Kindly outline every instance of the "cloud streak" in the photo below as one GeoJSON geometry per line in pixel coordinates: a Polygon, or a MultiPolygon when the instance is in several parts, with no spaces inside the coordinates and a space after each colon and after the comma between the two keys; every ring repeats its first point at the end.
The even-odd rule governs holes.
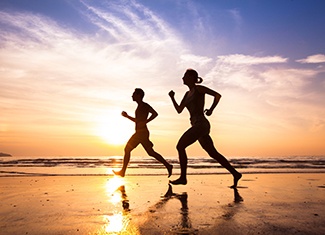
{"type": "Polygon", "coordinates": [[[268,64],[279,63],[283,63],[287,62],[288,59],[280,56],[273,56],[259,57],[247,55],[239,54],[233,54],[235,55],[219,56],[217,57],[219,63],[225,63],[237,65],[249,65],[268,64]]]}
{"type": "Polygon", "coordinates": [[[300,63],[306,64],[311,63],[309,64],[320,63],[325,63],[325,55],[323,54],[318,54],[314,55],[308,56],[309,57],[302,59],[296,61],[300,63]]]}

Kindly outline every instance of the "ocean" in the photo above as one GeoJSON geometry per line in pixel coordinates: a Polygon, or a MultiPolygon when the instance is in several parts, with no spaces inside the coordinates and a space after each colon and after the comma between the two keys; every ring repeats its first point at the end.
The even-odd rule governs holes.
{"type": "MultiPolygon", "coordinates": [[[[112,170],[121,168],[123,158],[119,156],[65,157],[62,156],[58,157],[0,157],[0,177],[17,176],[106,176],[113,175],[112,170]]],[[[251,173],[325,173],[325,156],[288,156],[284,157],[229,157],[228,160],[239,172],[248,174],[251,173]]],[[[167,172],[163,165],[153,158],[132,156],[127,171],[127,175],[166,175],[167,172]]],[[[225,174],[227,172],[221,165],[211,158],[206,156],[202,157],[189,157],[188,164],[188,174],[194,175],[197,174],[225,174]]],[[[175,156],[165,159],[174,166],[173,175],[179,175],[179,161],[175,156]]]]}

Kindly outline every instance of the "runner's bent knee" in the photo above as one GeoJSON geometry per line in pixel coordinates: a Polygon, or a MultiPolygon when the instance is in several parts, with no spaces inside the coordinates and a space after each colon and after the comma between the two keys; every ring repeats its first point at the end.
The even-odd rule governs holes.
{"type": "Polygon", "coordinates": [[[124,152],[131,152],[134,148],[132,145],[128,144],[127,144],[124,149],[124,152]]]}

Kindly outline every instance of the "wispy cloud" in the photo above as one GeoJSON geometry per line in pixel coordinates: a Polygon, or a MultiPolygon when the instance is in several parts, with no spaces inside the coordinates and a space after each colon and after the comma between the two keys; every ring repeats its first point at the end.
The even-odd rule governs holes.
{"type": "Polygon", "coordinates": [[[180,56],[180,63],[184,65],[186,69],[186,66],[189,66],[195,68],[200,67],[198,68],[203,68],[207,66],[212,62],[213,62],[213,59],[209,57],[201,56],[190,54],[184,54],[180,56]]]}
{"type": "MultiPolygon", "coordinates": [[[[175,36],[176,34],[164,21],[143,5],[131,0],[126,2],[103,2],[103,6],[97,6],[91,5],[91,2],[87,3],[84,1],[83,3],[87,10],[86,14],[93,23],[98,26],[101,30],[106,32],[111,38],[110,42],[121,44],[126,43],[134,46],[137,45],[140,47],[146,45],[150,47],[145,50],[155,49],[160,44],[167,44],[170,46],[174,46],[180,44],[179,39],[175,36]]],[[[144,50],[145,48],[140,48],[144,50]]]]}
{"type": "Polygon", "coordinates": [[[287,62],[288,59],[280,56],[273,56],[259,57],[248,55],[238,54],[234,54],[232,55],[220,56],[216,57],[218,58],[218,63],[224,63],[242,65],[249,65],[266,64],[279,63],[283,63],[287,62]]]}
{"type": "MultiPolygon", "coordinates": [[[[315,94],[315,89],[310,90],[309,87],[314,86],[318,76],[322,74],[322,70],[315,69],[295,68],[290,67],[287,63],[288,59],[280,56],[276,56],[258,57],[246,55],[230,55],[226,56],[219,56],[214,67],[205,75],[206,80],[212,87],[218,87],[220,91],[226,98],[223,98],[224,105],[229,106],[224,110],[229,114],[234,115],[234,123],[238,121],[235,117],[242,117],[240,120],[246,123],[256,123],[250,127],[260,132],[262,126],[266,132],[278,131],[279,133],[285,130],[300,130],[311,131],[319,123],[324,123],[325,110],[320,104],[320,100],[325,99],[325,94],[317,92],[315,94]]],[[[325,84],[319,84],[321,87],[325,84]]]]}
{"type": "Polygon", "coordinates": [[[241,32],[241,28],[243,23],[243,19],[239,10],[237,9],[232,9],[227,11],[229,12],[229,13],[232,19],[234,20],[235,24],[235,30],[238,34],[239,33],[241,32]]]}
{"type": "Polygon", "coordinates": [[[230,10],[229,11],[229,12],[237,24],[240,25],[242,22],[242,17],[239,10],[237,9],[232,9],[230,10]]]}
{"type": "Polygon", "coordinates": [[[274,64],[281,64],[285,63],[288,59],[278,56],[274,56],[258,57],[249,55],[237,54],[232,55],[218,56],[214,67],[207,73],[206,77],[209,82],[225,86],[240,87],[246,90],[253,90],[259,88],[264,85],[264,80],[261,76],[261,73],[271,65],[274,64]]]}
{"type": "Polygon", "coordinates": [[[303,59],[297,60],[297,62],[305,64],[306,63],[312,63],[310,64],[317,63],[325,63],[325,55],[323,54],[318,54],[309,56],[308,57],[303,59]]]}

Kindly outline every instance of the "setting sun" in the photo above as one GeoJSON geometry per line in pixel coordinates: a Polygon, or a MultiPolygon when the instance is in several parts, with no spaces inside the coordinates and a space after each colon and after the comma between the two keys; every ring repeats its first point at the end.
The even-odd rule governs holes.
{"type": "Polygon", "coordinates": [[[113,145],[122,145],[126,144],[126,143],[134,131],[134,126],[132,125],[133,123],[123,117],[117,112],[112,112],[112,113],[104,115],[103,115],[97,121],[97,125],[95,130],[95,134],[105,141],[107,143],[113,145]]]}

